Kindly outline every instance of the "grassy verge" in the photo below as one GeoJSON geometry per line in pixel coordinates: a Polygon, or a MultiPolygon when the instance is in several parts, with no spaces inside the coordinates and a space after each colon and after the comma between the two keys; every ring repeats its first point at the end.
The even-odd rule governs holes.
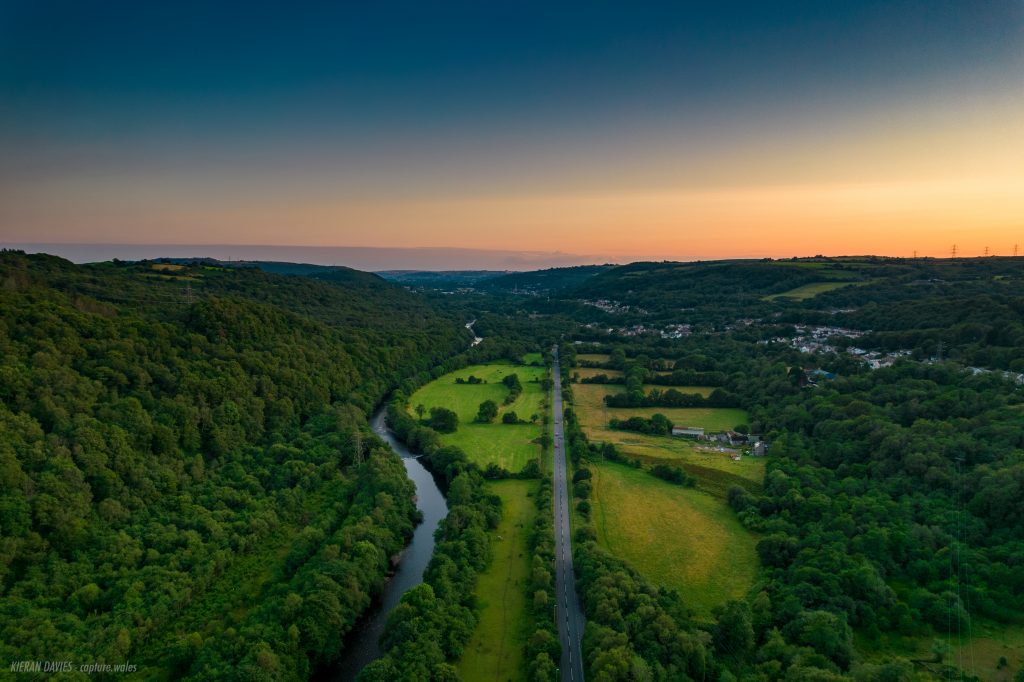
{"type": "Polygon", "coordinates": [[[505,480],[488,483],[488,490],[501,498],[503,513],[501,521],[492,538],[492,563],[478,578],[475,594],[482,607],[476,628],[457,666],[460,677],[467,682],[486,681],[500,682],[526,680],[524,653],[529,628],[526,599],[526,584],[529,579],[530,557],[527,548],[528,536],[536,515],[532,497],[538,485],[536,481],[505,480]]]}

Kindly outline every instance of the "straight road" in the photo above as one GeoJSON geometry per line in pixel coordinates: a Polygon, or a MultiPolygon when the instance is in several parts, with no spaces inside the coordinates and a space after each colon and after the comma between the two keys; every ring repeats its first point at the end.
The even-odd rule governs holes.
{"type": "Polygon", "coordinates": [[[577,595],[571,548],[569,496],[563,427],[563,415],[560,366],[557,346],[555,347],[553,372],[554,408],[554,464],[553,471],[554,493],[554,521],[556,564],[556,616],[562,648],[560,667],[562,682],[584,682],[581,648],[584,620],[577,595]]]}

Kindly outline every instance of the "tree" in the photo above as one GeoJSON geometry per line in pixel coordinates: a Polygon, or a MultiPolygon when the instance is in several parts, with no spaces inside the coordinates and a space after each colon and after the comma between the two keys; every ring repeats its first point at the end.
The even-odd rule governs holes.
{"type": "Polygon", "coordinates": [[[852,655],[852,646],[850,630],[842,618],[828,611],[819,610],[815,611],[803,611],[787,628],[794,632],[797,642],[810,647],[831,659],[842,669],[848,668],[852,655]]]}
{"type": "Polygon", "coordinates": [[[479,406],[477,415],[475,420],[480,423],[489,423],[494,421],[498,413],[498,405],[492,400],[484,400],[479,406]]]}
{"type": "Polygon", "coordinates": [[[515,411],[509,411],[504,413],[502,417],[502,422],[505,424],[518,424],[520,421],[515,411]]]}
{"type": "Polygon", "coordinates": [[[430,418],[427,424],[434,430],[441,433],[452,433],[456,431],[458,427],[458,416],[454,411],[441,407],[432,407],[430,410],[430,418]]]}
{"type": "Polygon", "coordinates": [[[513,373],[505,376],[502,381],[505,386],[509,388],[509,393],[504,400],[504,404],[509,405],[513,403],[519,396],[522,392],[522,385],[516,373],[513,373]]]}
{"type": "Polygon", "coordinates": [[[418,417],[422,420],[426,410],[423,404],[416,404],[415,411],[418,417]]]}
{"type": "Polygon", "coordinates": [[[716,651],[720,656],[733,657],[741,661],[747,657],[753,649],[754,643],[754,633],[749,605],[743,602],[733,600],[716,610],[717,621],[712,629],[712,636],[716,651]]]}
{"type": "Polygon", "coordinates": [[[574,496],[583,499],[587,499],[591,496],[592,490],[592,483],[588,480],[583,480],[576,482],[573,486],[573,492],[574,496]]]}
{"type": "Polygon", "coordinates": [[[555,664],[550,655],[545,652],[540,652],[531,663],[530,678],[531,682],[554,682],[557,678],[557,669],[555,664]]]}

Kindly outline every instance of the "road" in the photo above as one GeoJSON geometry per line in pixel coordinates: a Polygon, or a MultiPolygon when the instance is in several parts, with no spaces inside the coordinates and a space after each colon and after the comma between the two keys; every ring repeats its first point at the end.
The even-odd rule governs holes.
{"type": "Polygon", "coordinates": [[[572,558],[569,497],[563,425],[563,413],[561,387],[561,377],[557,346],[554,350],[553,385],[554,455],[553,479],[554,485],[554,521],[556,564],[556,616],[562,648],[560,667],[562,682],[582,682],[584,678],[581,651],[581,641],[583,633],[584,619],[577,594],[572,558]]]}

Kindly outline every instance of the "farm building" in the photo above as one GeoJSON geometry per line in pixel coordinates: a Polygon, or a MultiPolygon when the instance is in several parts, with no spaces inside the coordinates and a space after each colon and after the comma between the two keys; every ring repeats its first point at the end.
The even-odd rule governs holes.
{"type": "Polygon", "coordinates": [[[673,427],[672,432],[673,436],[691,437],[700,439],[704,437],[705,430],[701,427],[673,427]]]}

